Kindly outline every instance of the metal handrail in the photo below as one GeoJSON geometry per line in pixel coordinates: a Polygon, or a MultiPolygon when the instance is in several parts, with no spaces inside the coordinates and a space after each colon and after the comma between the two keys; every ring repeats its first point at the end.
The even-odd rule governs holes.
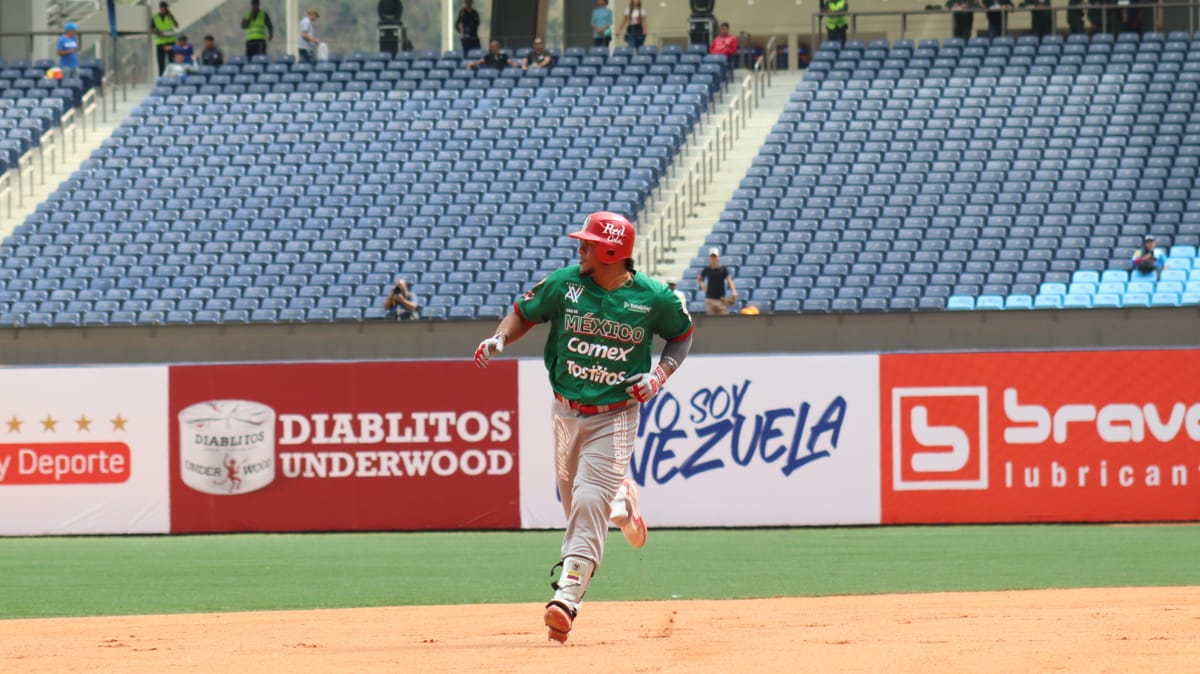
{"type": "MultiPolygon", "coordinates": [[[[943,9],[935,10],[878,11],[837,13],[815,12],[811,16],[810,39],[814,49],[825,41],[824,18],[832,16],[844,16],[849,20],[848,35],[858,34],[859,19],[876,19],[899,18],[899,39],[905,39],[910,31],[909,22],[911,17],[929,17],[948,18],[961,13],[969,13],[974,15],[1004,12],[1005,23],[1004,32],[1008,32],[1008,17],[1014,13],[1031,12],[1051,12],[1057,21],[1059,14],[1077,12],[1084,16],[1097,11],[1100,17],[1099,33],[1109,33],[1108,18],[1109,10],[1148,9],[1154,10],[1153,26],[1162,27],[1164,19],[1164,9],[1200,9],[1200,2],[1160,2],[1129,2],[1083,3],[1065,6],[1042,6],[1030,5],[999,8],[975,8],[967,10],[955,10],[943,9]]],[[[1195,33],[1200,19],[1195,12],[1187,12],[1187,32],[1195,33]]]]}
{"type": "MultiPolygon", "coordinates": [[[[760,105],[770,81],[771,74],[776,65],[774,50],[769,49],[757,59],[748,73],[740,80],[739,89],[727,97],[724,91],[719,91],[713,102],[717,112],[706,113],[705,120],[717,124],[711,137],[700,141],[698,130],[693,133],[673,164],[686,164],[678,172],[681,182],[679,188],[673,191],[671,200],[657,213],[651,208],[662,200],[656,195],[643,211],[647,221],[638,239],[642,247],[638,256],[649,274],[657,274],[671,244],[681,233],[690,214],[694,212],[745,128],[750,114],[760,105]],[[683,156],[694,151],[697,155],[689,161],[683,156]]],[[[730,76],[726,82],[738,80],[730,76]]]]}
{"type": "Polygon", "coordinates": [[[11,183],[13,174],[13,170],[9,169],[0,174],[0,195],[6,199],[7,209],[6,217],[12,218],[12,187],[11,183]]]}

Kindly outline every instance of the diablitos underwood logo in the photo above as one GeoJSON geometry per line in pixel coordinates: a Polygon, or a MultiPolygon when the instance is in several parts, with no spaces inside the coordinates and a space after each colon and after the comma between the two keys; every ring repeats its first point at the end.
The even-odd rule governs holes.
{"type": "Polygon", "coordinates": [[[988,486],[987,387],[917,387],[913,388],[893,388],[892,393],[893,491],[940,490],[986,490],[988,486]]]}
{"type": "Polygon", "coordinates": [[[276,473],[275,448],[275,411],[265,404],[244,400],[213,400],[192,405],[179,412],[180,434],[180,468],[182,481],[192,489],[206,494],[225,495],[249,493],[266,487],[274,480],[276,473]]]}

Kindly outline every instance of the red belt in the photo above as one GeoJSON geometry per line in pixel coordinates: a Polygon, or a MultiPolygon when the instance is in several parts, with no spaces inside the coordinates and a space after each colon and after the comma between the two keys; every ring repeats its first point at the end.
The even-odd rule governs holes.
{"type": "Polygon", "coordinates": [[[592,415],[620,409],[628,406],[635,401],[631,399],[617,403],[601,405],[593,405],[583,404],[570,400],[555,392],[554,397],[560,402],[572,409],[586,415],[592,415]]]}

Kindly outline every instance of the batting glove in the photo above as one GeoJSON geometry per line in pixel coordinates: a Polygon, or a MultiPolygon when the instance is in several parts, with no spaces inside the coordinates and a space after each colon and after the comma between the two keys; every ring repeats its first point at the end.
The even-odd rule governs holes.
{"type": "Polygon", "coordinates": [[[482,341],[477,348],[474,357],[475,362],[479,368],[487,368],[489,364],[490,355],[503,352],[505,344],[505,338],[498,334],[482,341]]]}
{"type": "Polygon", "coordinates": [[[630,385],[625,390],[629,395],[640,403],[644,403],[650,400],[660,391],[668,376],[661,366],[656,366],[652,372],[644,373],[637,375],[626,380],[630,385]]]}

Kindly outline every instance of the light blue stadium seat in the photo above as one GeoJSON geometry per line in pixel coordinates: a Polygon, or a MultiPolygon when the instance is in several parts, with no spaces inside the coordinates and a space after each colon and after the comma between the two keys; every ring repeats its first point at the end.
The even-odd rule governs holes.
{"type": "Polygon", "coordinates": [[[998,295],[982,295],[975,299],[975,309],[980,310],[1001,310],[1005,308],[1005,298],[998,295]]]}
{"type": "Polygon", "coordinates": [[[1116,308],[1122,306],[1122,300],[1121,295],[1114,293],[1098,293],[1092,297],[1092,306],[1098,308],[1116,308]]]}
{"type": "Polygon", "coordinates": [[[1151,295],[1146,293],[1131,293],[1127,292],[1122,298],[1122,306],[1127,308],[1130,307],[1148,307],[1151,303],[1151,295]]]}
{"type": "Polygon", "coordinates": [[[1004,308],[1008,310],[1024,310],[1033,308],[1033,295],[1009,295],[1004,298],[1004,308]]]}
{"type": "Polygon", "coordinates": [[[946,306],[946,310],[971,310],[975,309],[975,298],[968,296],[952,296],[947,299],[946,306]]]}
{"type": "Polygon", "coordinates": [[[1093,303],[1093,299],[1091,294],[1068,294],[1063,297],[1063,308],[1091,308],[1093,303]]]}
{"type": "Polygon", "coordinates": [[[1151,298],[1151,305],[1158,307],[1165,307],[1179,306],[1181,302],[1181,295],[1177,293],[1161,292],[1156,292],[1151,298]]]}
{"type": "Polygon", "coordinates": [[[1061,296],[1067,294],[1067,286],[1065,283],[1053,282],[1044,282],[1039,289],[1039,296],[1061,296]]]}
{"type": "Polygon", "coordinates": [[[1063,306],[1063,298],[1067,295],[1038,295],[1033,298],[1033,308],[1040,309],[1061,309],[1063,306]]]}

